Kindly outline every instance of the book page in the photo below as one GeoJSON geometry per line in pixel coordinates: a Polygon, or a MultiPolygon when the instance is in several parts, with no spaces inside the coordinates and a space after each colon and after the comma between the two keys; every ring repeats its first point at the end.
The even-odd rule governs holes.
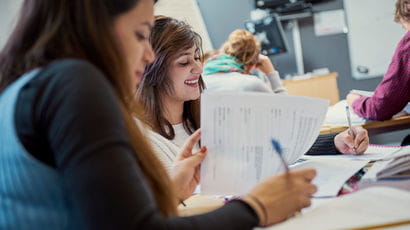
{"type": "Polygon", "coordinates": [[[317,174],[312,183],[316,185],[318,189],[316,193],[312,197],[333,197],[337,196],[340,190],[346,181],[368,163],[368,161],[358,161],[354,159],[350,158],[345,158],[341,154],[338,158],[337,156],[330,158],[319,156],[303,156],[304,161],[295,164],[290,167],[295,169],[304,168],[312,168],[316,169],[317,174]]]}
{"type": "Polygon", "coordinates": [[[207,156],[201,166],[201,193],[211,195],[237,195],[244,194],[258,182],[283,170],[278,154],[271,145],[272,138],[280,142],[282,146],[284,158],[288,164],[293,163],[311,147],[319,134],[328,104],[328,100],[286,95],[278,95],[263,93],[237,93],[209,92],[205,91],[201,97],[201,127],[202,131],[201,144],[207,147],[208,151],[207,156]]]}
{"type": "Polygon", "coordinates": [[[354,89],[350,91],[350,93],[357,94],[363,96],[369,97],[373,96],[374,92],[373,91],[369,91],[359,90],[354,89]]]}

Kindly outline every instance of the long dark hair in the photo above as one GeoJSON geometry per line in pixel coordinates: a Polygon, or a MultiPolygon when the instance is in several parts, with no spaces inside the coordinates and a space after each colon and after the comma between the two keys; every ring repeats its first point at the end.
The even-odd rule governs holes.
{"type": "Polygon", "coordinates": [[[132,116],[138,116],[141,111],[140,107],[135,101],[129,85],[129,79],[126,72],[127,66],[116,38],[113,31],[113,23],[116,17],[136,7],[140,0],[24,0],[17,24],[0,55],[0,93],[27,71],[39,67],[43,67],[58,59],[73,58],[84,60],[95,65],[104,73],[104,77],[110,82],[118,97],[118,102],[122,110],[123,117],[125,121],[132,145],[144,174],[162,213],[167,216],[176,214],[176,207],[177,201],[171,181],[161,163],[153,153],[149,144],[146,140],[134,121],[132,116]]]}
{"type": "MultiPolygon", "coordinates": [[[[202,44],[202,40],[199,34],[192,30],[190,26],[183,22],[173,18],[162,16],[157,16],[155,22],[154,26],[150,35],[150,41],[155,54],[155,61],[146,67],[143,78],[138,87],[137,94],[137,98],[145,108],[145,117],[150,126],[157,132],[168,139],[173,139],[175,135],[174,129],[168,120],[164,117],[165,109],[162,97],[173,93],[173,88],[171,80],[168,76],[170,64],[181,51],[196,47],[200,57],[203,57],[202,44]]],[[[195,100],[184,102],[183,115],[183,125],[186,131],[192,134],[195,130],[199,128],[199,99],[195,100]]],[[[201,76],[198,81],[200,92],[202,92],[205,86],[201,76]]]]}

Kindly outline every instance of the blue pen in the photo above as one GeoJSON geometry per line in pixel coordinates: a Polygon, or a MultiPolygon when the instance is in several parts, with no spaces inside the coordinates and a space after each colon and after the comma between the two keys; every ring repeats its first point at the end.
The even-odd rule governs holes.
{"type": "Polygon", "coordinates": [[[283,165],[284,165],[286,172],[287,174],[289,171],[289,170],[288,166],[283,157],[283,153],[280,143],[274,139],[271,139],[271,142],[273,147],[278,154],[281,160],[283,165]]]}

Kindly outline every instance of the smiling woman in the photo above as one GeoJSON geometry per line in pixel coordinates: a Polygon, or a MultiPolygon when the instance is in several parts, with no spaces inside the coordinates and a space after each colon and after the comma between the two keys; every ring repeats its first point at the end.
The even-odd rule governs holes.
{"type": "MultiPolygon", "coordinates": [[[[184,139],[178,136],[176,140],[184,140],[197,129],[199,128],[199,98],[200,94],[204,88],[204,84],[201,76],[202,70],[202,44],[201,37],[188,25],[183,22],[168,17],[158,16],[152,31],[150,39],[156,57],[153,63],[147,66],[142,80],[137,91],[137,97],[145,108],[146,116],[149,124],[153,130],[169,140],[173,140],[176,136],[175,128],[178,127],[177,133],[185,133],[184,139]]],[[[181,145],[183,142],[176,145],[181,145]]]]}

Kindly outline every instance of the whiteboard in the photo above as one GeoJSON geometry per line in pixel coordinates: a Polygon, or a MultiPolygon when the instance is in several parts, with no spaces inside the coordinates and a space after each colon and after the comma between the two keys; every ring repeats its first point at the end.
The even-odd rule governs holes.
{"type": "Polygon", "coordinates": [[[356,79],[364,79],[383,76],[386,71],[391,60],[398,42],[399,42],[406,32],[399,23],[394,23],[395,4],[396,0],[344,0],[344,6],[346,13],[347,22],[349,30],[348,35],[348,42],[352,77],[356,79]]]}

